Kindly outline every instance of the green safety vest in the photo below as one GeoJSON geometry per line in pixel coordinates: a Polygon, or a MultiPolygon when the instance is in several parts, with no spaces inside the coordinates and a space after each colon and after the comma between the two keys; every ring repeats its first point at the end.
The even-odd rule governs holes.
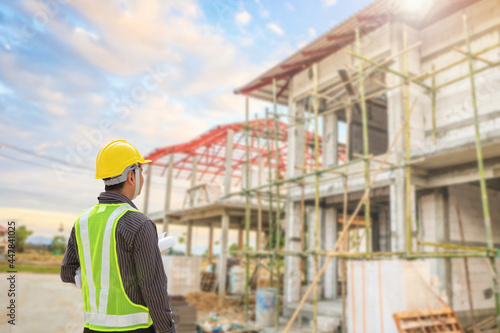
{"type": "Polygon", "coordinates": [[[80,262],[82,278],[82,289],[84,308],[84,326],[97,331],[128,331],[152,326],[152,321],[147,307],[133,303],[128,297],[124,289],[121,278],[116,249],[115,233],[118,220],[128,211],[139,211],[126,204],[98,204],[82,212],[75,224],[75,230],[80,262]]]}

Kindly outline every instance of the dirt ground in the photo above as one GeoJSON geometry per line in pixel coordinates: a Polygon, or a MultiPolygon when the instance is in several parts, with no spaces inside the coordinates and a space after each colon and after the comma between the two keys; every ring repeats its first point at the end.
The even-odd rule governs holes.
{"type": "Polygon", "coordinates": [[[1,311],[0,328],[0,332],[7,333],[43,332],[50,333],[79,333],[83,332],[83,307],[81,291],[71,284],[62,283],[58,274],[49,274],[17,273],[16,280],[16,295],[15,299],[16,311],[16,315],[15,326],[8,324],[9,317],[7,317],[10,299],[7,294],[9,288],[8,273],[2,272],[0,275],[0,305],[1,311]]]}
{"type": "MultiPolygon", "coordinates": [[[[58,274],[17,273],[15,305],[16,305],[16,313],[15,326],[8,324],[8,307],[10,300],[8,296],[9,283],[7,279],[10,275],[5,272],[0,272],[0,306],[1,310],[0,327],[0,333],[30,333],[34,332],[53,333],[83,333],[83,306],[81,292],[75,285],[62,283],[58,274]]],[[[301,329],[296,328],[292,329],[292,333],[310,332],[309,326],[301,329]]],[[[280,324],[280,332],[285,326],[286,320],[280,324]]],[[[270,328],[265,332],[272,332],[275,330],[270,328]]]]}

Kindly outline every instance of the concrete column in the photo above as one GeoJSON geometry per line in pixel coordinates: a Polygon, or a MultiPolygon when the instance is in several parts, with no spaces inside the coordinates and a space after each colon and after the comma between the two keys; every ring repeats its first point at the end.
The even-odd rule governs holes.
{"type": "Polygon", "coordinates": [[[228,195],[231,191],[232,171],[233,149],[233,141],[234,131],[230,129],[227,133],[227,137],[226,158],[225,168],[224,189],[224,195],[228,195]]]}
{"type": "Polygon", "coordinates": [[[229,220],[229,215],[225,211],[222,216],[221,227],[221,250],[218,270],[219,292],[219,297],[224,297],[225,295],[226,278],[227,268],[227,260],[228,242],[229,220]]]}
{"type": "MultiPolygon", "coordinates": [[[[302,174],[302,170],[295,167],[303,165],[305,150],[305,129],[304,124],[299,123],[304,119],[305,111],[305,99],[297,103],[292,100],[293,94],[292,90],[293,84],[293,80],[289,85],[289,114],[292,120],[298,124],[289,130],[288,135],[287,177],[291,177],[302,174]]],[[[287,198],[285,221],[285,249],[292,251],[302,251],[301,243],[302,225],[302,220],[300,202],[294,202],[289,198],[287,198]]],[[[293,256],[285,256],[284,297],[284,305],[300,301],[301,279],[300,263],[301,258],[293,256]]]]}
{"type": "Polygon", "coordinates": [[[152,165],[153,164],[149,163],[147,165],[147,170],[145,186],[144,206],[143,211],[143,212],[146,216],[148,213],[149,198],[150,190],[151,179],[152,171],[152,165]]]}
{"type": "Polygon", "coordinates": [[[208,257],[208,263],[211,263],[213,258],[213,225],[214,224],[210,223],[209,228],[209,232],[208,257]]]}
{"type": "Polygon", "coordinates": [[[189,221],[187,227],[187,237],[186,250],[186,254],[187,256],[191,256],[192,252],[192,238],[193,228],[192,221],[189,221]]]}
{"type": "Polygon", "coordinates": [[[338,164],[338,121],[336,113],[329,113],[323,117],[323,141],[322,158],[322,162],[324,167],[336,165],[338,164]]]}
{"type": "Polygon", "coordinates": [[[405,242],[405,230],[406,226],[405,207],[405,182],[403,173],[403,170],[394,170],[395,177],[394,182],[390,186],[390,242],[392,251],[397,252],[401,252],[406,251],[405,242]]]}
{"type": "Polygon", "coordinates": [[[166,185],[166,190],[165,201],[164,210],[163,227],[163,231],[168,233],[168,221],[167,214],[170,210],[171,204],[172,190],[173,172],[174,158],[174,154],[170,154],[169,157],[169,162],[168,169],[166,174],[167,178],[166,185]]]}
{"type": "MultiPolygon", "coordinates": [[[[300,269],[301,265],[299,257],[293,256],[285,256],[284,296],[284,303],[300,302],[301,277],[302,273],[300,269]]],[[[292,205],[287,207],[286,215],[287,219],[286,240],[286,249],[292,251],[302,251],[301,244],[301,211],[300,202],[293,202],[292,205]]]]}
{"type": "MultiPolygon", "coordinates": [[[[438,243],[450,243],[450,234],[449,211],[449,201],[448,188],[437,189],[435,195],[435,203],[436,221],[435,225],[436,241],[438,243]]],[[[431,273],[433,269],[433,266],[438,277],[447,293],[448,303],[453,307],[453,288],[451,259],[435,259],[436,262],[431,266],[431,273]]]]}
{"type": "MultiPolygon", "coordinates": [[[[307,236],[306,234],[307,240],[307,250],[315,250],[315,211],[314,206],[308,206],[307,209],[308,214],[307,215],[307,236]]],[[[314,264],[314,258],[311,254],[307,258],[307,281],[309,285],[314,279],[315,275],[314,264]]]]}
{"type": "MultiPolygon", "coordinates": [[[[336,208],[329,207],[324,209],[323,230],[322,234],[323,234],[324,245],[322,248],[326,250],[331,250],[334,246],[337,239],[338,213],[336,208]]],[[[337,283],[338,279],[337,272],[337,260],[335,257],[330,263],[327,268],[324,274],[324,295],[325,299],[334,300],[337,296],[337,283]]],[[[324,256],[321,265],[321,267],[324,263],[325,259],[324,256]]]]}
{"type": "Polygon", "coordinates": [[[379,226],[380,231],[379,238],[380,243],[379,246],[381,251],[390,251],[391,247],[390,240],[390,225],[389,220],[386,209],[381,207],[382,208],[379,208],[378,216],[379,226]]]}

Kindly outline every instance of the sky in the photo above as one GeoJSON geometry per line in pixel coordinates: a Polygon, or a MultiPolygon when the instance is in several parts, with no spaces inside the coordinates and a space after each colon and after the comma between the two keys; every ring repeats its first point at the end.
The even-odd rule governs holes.
{"type": "MultiPolygon", "coordinates": [[[[82,210],[93,205],[99,192],[103,190],[102,181],[94,179],[96,155],[102,146],[115,139],[124,139],[133,143],[144,156],[157,148],[188,141],[219,124],[244,121],[244,98],[233,93],[234,89],[243,85],[286,58],[371,2],[367,0],[311,0],[307,1],[235,0],[136,0],[108,1],[88,0],[0,1],[0,164],[0,226],[12,219],[34,231],[33,237],[52,237],[59,234],[66,236],[82,210]]],[[[266,104],[256,100],[250,100],[250,112],[262,114],[266,104]]],[[[205,231],[200,231],[200,241],[195,243],[194,253],[203,253],[205,231]]],[[[184,189],[182,182],[173,188],[177,196],[174,206],[180,204],[184,189]]],[[[152,209],[160,208],[163,197],[154,194],[152,209]]],[[[153,180],[153,186],[159,194],[164,187],[160,180],[153,180]]],[[[142,197],[138,197],[135,202],[142,209],[142,197]]]]}

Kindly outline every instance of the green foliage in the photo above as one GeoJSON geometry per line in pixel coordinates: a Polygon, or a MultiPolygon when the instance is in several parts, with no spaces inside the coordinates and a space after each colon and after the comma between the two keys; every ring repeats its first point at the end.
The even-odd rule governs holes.
{"type": "Polygon", "coordinates": [[[231,244],[228,250],[229,250],[229,255],[232,257],[237,257],[237,253],[236,253],[239,249],[238,244],[234,243],[232,244],[231,244]]]}
{"type": "Polygon", "coordinates": [[[50,250],[54,252],[64,253],[66,250],[67,245],[66,242],[65,238],[62,236],[54,236],[51,243],[49,247],[50,250]]]}
{"type": "Polygon", "coordinates": [[[25,251],[26,247],[25,242],[28,237],[34,232],[32,231],[27,230],[26,226],[21,226],[18,228],[16,228],[15,241],[15,248],[17,253],[22,253],[25,251]]]}

